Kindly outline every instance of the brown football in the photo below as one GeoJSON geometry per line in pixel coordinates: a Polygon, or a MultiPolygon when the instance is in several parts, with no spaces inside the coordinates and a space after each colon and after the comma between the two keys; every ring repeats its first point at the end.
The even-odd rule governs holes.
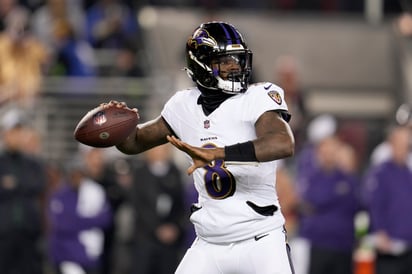
{"type": "Polygon", "coordinates": [[[92,147],[109,147],[118,144],[127,138],[137,126],[139,118],[138,114],[129,108],[118,108],[114,106],[103,108],[102,106],[98,106],[84,115],[77,125],[74,131],[74,138],[79,142],[92,147]]]}

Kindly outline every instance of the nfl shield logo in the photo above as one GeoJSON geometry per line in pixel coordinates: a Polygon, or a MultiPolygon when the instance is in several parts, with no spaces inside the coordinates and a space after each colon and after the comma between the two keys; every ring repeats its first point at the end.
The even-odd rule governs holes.
{"type": "Polygon", "coordinates": [[[204,128],[207,129],[210,127],[210,121],[209,120],[205,120],[204,123],[204,128]]]}
{"type": "Polygon", "coordinates": [[[100,125],[104,124],[107,120],[107,119],[103,111],[99,111],[101,112],[96,113],[93,118],[94,123],[98,125],[100,125]]]}

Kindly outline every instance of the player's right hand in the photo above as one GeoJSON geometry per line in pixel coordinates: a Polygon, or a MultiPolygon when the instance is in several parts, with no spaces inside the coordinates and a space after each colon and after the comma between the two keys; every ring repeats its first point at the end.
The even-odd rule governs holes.
{"type": "MultiPolygon", "coordinates": [[[[125,102],[121,102],[114,100],[112,100],[107,103],[105,103],[99,104],[104,107],[102,108],[107,108],[109,107],[114,106],[121,109],[124,108],[126,108],[130,109],[125,102]]],[[[139,113],[137,108],[131,108],[131,110],[137,113],[140,119],[139,113]]]]}

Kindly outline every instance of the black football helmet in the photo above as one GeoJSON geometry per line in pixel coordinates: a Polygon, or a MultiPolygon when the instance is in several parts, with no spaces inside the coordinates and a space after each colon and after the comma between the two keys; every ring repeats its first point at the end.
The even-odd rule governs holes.
{"type": "Polygon", "coordinates": [[[214,21],[206,23],[200,25],[189,38],[186,44],[186,57],[187,67],[185,68],[190,78],[199,85],[210,90],[222,90],[224,93],[233,94],[246,92],[252,71],[252,52],[248,48],[246,43],[241,34],[233,25],[223,22],[214,21]],[[227,79],[223,79],[220,75],[220,69],[213,69],[211,65],[212,61],[221,59],[222,58],[229,58],[236,61],[240,67],[239,71],[229,73],[227,79]]]}

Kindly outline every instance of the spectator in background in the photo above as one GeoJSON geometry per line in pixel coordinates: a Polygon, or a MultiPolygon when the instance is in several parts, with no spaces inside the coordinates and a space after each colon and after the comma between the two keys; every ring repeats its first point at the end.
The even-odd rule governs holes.
{"type": "Polygon", "coordinates": [[[136,16],[129,7],[121,1],[113,0],[98,0],[86,10],[86,32],[87,38],[93,48],[102,49],[118,49],[122,47],[127,43],[138,41],[138,35],[140,35],[136,16]]]}
{"type": "Polygon", "coordinates": [[[42,145],[42,136],[38,129],[37,129],[33,127],[27,127],[25,130],[24,137],[25,135],[24,142],[21,144],[25,146],[25,153],[34,157],[36,157],[41,158],[43,150],[42,145]]]}
{"type": "Polygon", "coordinates": [[[349,146],[343,143],[335,136],[323,138],[316,146],[314,159],[318,164],[307,174],[306,179],[300,181],[300,217],[299,236],[308,240],[310,247],[308,274],[348,274],[353,273],[352,255],[356,244],[354,226],[355,215],[361,209],[358,194],[360,183],[355,170],[353,171],[355,155],[349,146]]]}
{"type": "Polygon", "coordinates": [[[54,74],[68,76],[76,76],[78,77],[93,76],[97,75],[96,60],[95,53],[89,43],[75,35],[73,27],[68,20],[62,18],[54,21],[53,31],[53,35],[55,46],[55,53],[53,63],[48,74],[54,74]]]}
{"type": "Polygon", "coordinates": [[[15,110],[11,110],[4,115],[1,119],[1,139],[3,148],[0,154],[0,273],[4,274],[41,274],[43,265],[43,254],[40,248],[40,244],[43,239],[42,201],[46,190],[46,178],[45,167],[41,161],[36,158],[30,153],[26,153],[25,135],[27,126],[25,119],[19,111],[15,110]]]}
{"type": "Polygon", "coordinates": [[[12,14],[16,14],[17,13],[21,11],[19,10],[24,10],[28,12],[24,7],[20,5],[18,0],[3,0],[1,1],[0,2],[0,32],[5,31],[7,24],[8,17],[12,16],[12,14]]]}
{"type": "Polygon", "coordinates": [[[115,55],[114,65],[110,67],[107,72],[101,71],[99,74],[103,76],[108,75],[106,76],[127,77],[141,77],[145,76],[147,72],[143,70],[143,66],[139,54],[138,49],[133,45],[127,42],[127,44],[119,48],[115,55]]]}
{"type": "Polygon", "coordinates": [[[288,233],[288,237],[291,238],[295,236],[298,225],[297,210],[299,202],[298,195],[297,195],[295,178],[288,168],[284,164],[280,164],[277,171],[276,178],[276,188],[279,195],[279,201],[281,206],[281,210],[286,220],[285,227],[288,233]]]}
{"type": "Polygon", "coordinates": [[[13,102],[25,107],[30,107],[40,91],[45,66],[48,62],[48,56],[44,45],[32,36],[28,29],[28,18],[29,14],[26,10],[16,8],[5,17],[6,29],[0,35],[0,104],[13,102]]]}
{"type": "Polygon", "coordinates": [[[84,27],[85,21],[85,13],[79,1],[67,0],[46,0],[42,6],[34,11],[31,17],[31,26],[33,34],[44,43],[48,50],[50,55],[54,56],[57,45],[55,39],[56,24],[63,20],[68,22],[67,24],[71,26],[73,36],[80,39],[85,39],[84,27]]]}
{"type": "Polygon", "coordinates": [[[356,119],[345,118],[341,120],[339,124],[339,128],[337,134],[342,141],[348,144],[354,148],[355,154],[356,162],[360,170],[364,170],[365,166],[367,162],[368,142],[368,125],[367,127],[368,122],[363,121],[356,119]]]}
{"type": "Polygon", "coordinates": [[[187,217],[186,210],[184,206],[184,182],[181,175],[181,172],[173,162],[171,156],[170,144],[166,144],[152,149],[145,153],[145,161],[135,169],[135,180],[133,196],[133,201],[136,217],[136,228],[135,234],[136,240],[135,257],[133,257],[134,267],[133,274],[148,274],[152,273],[161,274],[170,274],[176,269],[181,257],[184,238],[185,221],[187,217]]]}
{"type": "Polygon", "coordinates": [[[407,274],[412,272],[412,222],[410,209],[412,208],[412,171],[406,162],[410,153],[410,144],[411,136],[410,127],[397,125],[391,128],[387,137],[387,143],[389,144],[391,152],[390,156],[382,162],[372,165],[366,174],[364,185],[365,189],[364,195],[371,221],[370,232],[370,239],[377,253],[375,266],[376,270],[376,274],[407,274]]]}
{"type": "MultiPolygon", "coordinates": [[[[392,158],[392,146],[387,138],[375,147],[371,152],[369,165],[375,165],[380,164],[392,158]]],[[[412,130],[412,106],[408,104],[401,104],[398,108],[396,112],[395,119],[394,123],[398,125],[408,127],[412,130]]],[[[410,151],[408,156],[407,163],[410,169],[412,169],[412,151],[410,151]]]]}
{"type": "Polygon", "coordinates": [[[290,55],[282,55],[275,60],[275,83],[284,89],[285,99],[288,103],[288,107],[292,116],[290,123],[292,129],[294,133],[296,145],[296,151],[298,152],[302,145],[305,136],[304,135],[306,128],[305,126],[307,122],[306,120],[307,114],[306,107],[304,101],[304,91],[301,85],[301,75],[299,64],[296,58],[290,55]]]}
{"type": "Polygon", "coordinates": [[[106,195],[102,186],[88,177],[84,168],[84,159],[78,159],[66,165],[67,169],[66,181],[60,183],[62,184],[51,195],[48,205],[48,212],[49,228],[48,232],[49,260],[57,274],[70,274],[74,273],[85,274],[97,274],[101,273],[102,263],[101,259],[105,239],[103,230],[109,226],[112,221],[112,216],[109,204],[106,195]]]}
{"type": "Polygon", "coordinates": [[[412,3],[407,0],[403,0],[405,1],[400,1],[403,5],[403,10],[400,15],[396,18],[395,23],[395,31],[396,31],[402,36],[406,38],[412,37],[412,3]]]}
{"type": "Polygon", "coordinates": [[[312,171],[317,165],[316,156],[316,148],[317,144],[325,138],[332,136],[337,132],[338,124],[337,119],[333,115],[327,114],[322,114],[312,119],[307,127],[307,141],[303,145],[301,149],[297,154],[296,161],[296,179],[298,182],[305,179],[312,171]]]}
{"type": "Polygon", "coordinates": [[[118,230],[118,226],[116,220],[117,214],[120,207],[125,201],[126,197],[125,191],[126,187],[132,184],[131,166],[125,161],[119,162],[122,160],[108,161],[108,160],[104,149],[94,148],[81,145],[80,150],[80,154],[82,157],[84,166],[83,167],[86,176],[99,184],[103,188],[113,216],[113,221],[103,229],[105,238],[102,255],[102,274],[110,274],[114,271],[115,265],[115,257],[114,250],[116,242],[116,234],[118,230]]]}
{"type": "MultiPolygon", "coordinates": [[[[338,127],[337,119],[333,115],[327,114],[321,114],[312,119],[306,129],[307,140],[303,145],[298,153],[297,152],[295,167],[295,186],[298,196],[298,201],[306,190],[301,188],[306,185],[306,179],[312,172],[318,168],[318,164],[316,158],[316,148],[319,142],[328,137],[335,135],[338,127]]],[[[290,242],[296,273],[306,274],[308,270],[310,249],[310,244],[306,238],[301,237],[297,230],[290,242]]],[[[299,216],[297,216],[297,226],[299,229],[299,216]]]]}

